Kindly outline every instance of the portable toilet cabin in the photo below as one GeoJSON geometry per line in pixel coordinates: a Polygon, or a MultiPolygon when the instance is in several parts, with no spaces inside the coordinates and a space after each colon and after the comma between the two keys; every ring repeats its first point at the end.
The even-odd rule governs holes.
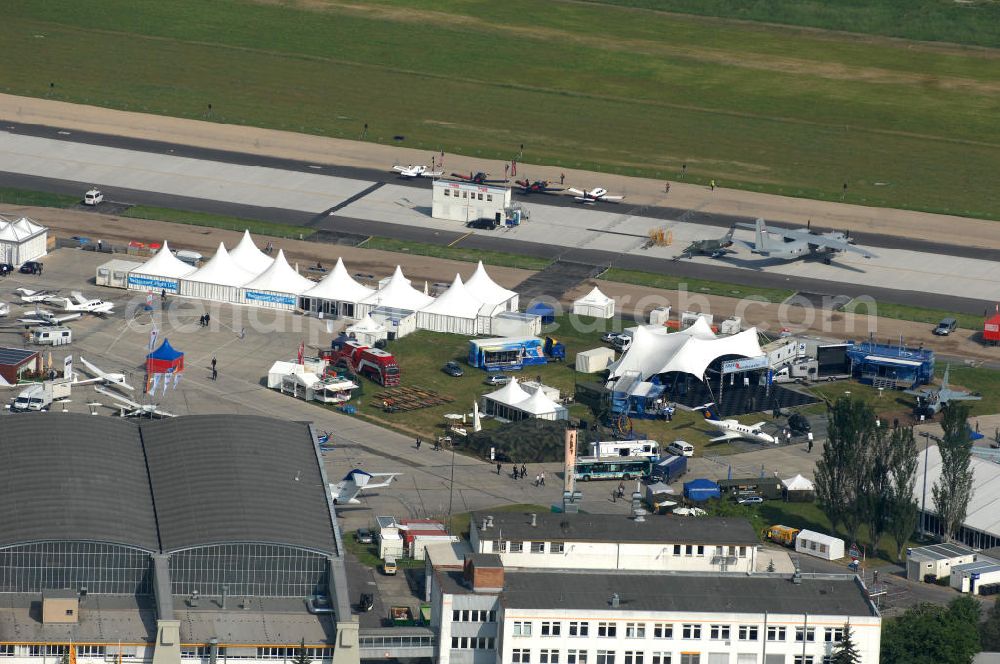
{"type": "Polygon", "coordinates": [[[828,560],[837,560],[844,557],[844,541],[838,538],[808,530],[801,530],[795,541],[795,552],[802,553],[828,560]]]}

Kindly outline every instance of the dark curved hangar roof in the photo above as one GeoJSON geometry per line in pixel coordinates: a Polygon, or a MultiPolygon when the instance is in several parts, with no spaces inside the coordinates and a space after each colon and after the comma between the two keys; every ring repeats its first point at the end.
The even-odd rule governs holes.
{"type": "Polygon", "coordinates": [[[0,422],[0,546],[40,540],[96,540],[132,545],[151,551],[159,550],[153,506],[142,448],[136,424],[115,418],[63,413],[28,413],[3,416],[0,422]]]}
{"type": "Polygon", "coordinates": [[[320,463],[307,425],[254,416],[191,416],[137,423],[114,418],[65,413],[34,413],[4,416],[0,428],[0,546],[40,540],[89,540],[122,543],[153,551],[168,551],[209,544],[235,542],[270,542],[334,553],[336,546],[320,463]]]}
{"type": "Polygon", "coordinates": [[[164,552],[209,543],[239,541],[269,542],[335,552],[332,527],[322,476],[307,425],[263,417],[239,415],[203,415],[144,422],[141,427],[164,552]]]}

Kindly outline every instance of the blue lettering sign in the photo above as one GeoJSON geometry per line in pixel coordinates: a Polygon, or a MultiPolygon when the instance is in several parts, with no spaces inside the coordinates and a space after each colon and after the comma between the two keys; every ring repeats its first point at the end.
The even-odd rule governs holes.
{"type": "Polygon", "coordinates": [[[161,291],[165,290],[169,292],[178,293],[179,285],[177,281],[142,275],[128,274],[128,284],[130,288],[145,289],[149,289],[157,291],[161,291]]]}
{"type": "Polygon", "coordinates": [[[261,292],[250,291],[244,291],[245,300],[252,301],[295,306],[297,298],[293,295],[261,292]]]}

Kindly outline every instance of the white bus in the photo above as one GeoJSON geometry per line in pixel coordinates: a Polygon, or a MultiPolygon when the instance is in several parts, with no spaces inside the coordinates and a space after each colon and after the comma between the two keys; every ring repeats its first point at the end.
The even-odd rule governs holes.
{"type": "Polygon", "coordinates": [[[591,443],[591,456],[596,457],[643,457],[653,459],[658,459],[660,455],[658,442],[654,440],[632,440],[630,441],[603,441],[591,443]]]}

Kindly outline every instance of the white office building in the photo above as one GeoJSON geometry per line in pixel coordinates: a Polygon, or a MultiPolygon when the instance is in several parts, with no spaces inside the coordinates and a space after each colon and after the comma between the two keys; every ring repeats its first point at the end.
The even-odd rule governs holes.
{"type": "Polygon", "coordinates": [[[828,664],[848,628],[864,664],[879,663],[881,618],[858,577],[850,575],[810,575],[806,578],[774,574],[662,574],[598,571],[506,570],[495,555],[471,554],[462,569],[434,568],[429,577],[433,627],[438,636],[437,663],[475,664],[828,664]]]}
{"type": "Polygon", "coordinates": [[[501,223],[511,202],[511,190],[505,186],[453,181],[438,179],[433,182],[432,207],[432,217],[465,223],[481,219],[491,219],[501,223]]]}
{"type": "Polygon", "coordinates": [[[760,540],[747,520],[735,518],[650,518],[641,523],[622,515],[489,512],[474,514],[469,541],[475,553],[499,555],[505,567],[512,568],[711,572],[721,571],[751,573],[755,570],[760,540]]]}

